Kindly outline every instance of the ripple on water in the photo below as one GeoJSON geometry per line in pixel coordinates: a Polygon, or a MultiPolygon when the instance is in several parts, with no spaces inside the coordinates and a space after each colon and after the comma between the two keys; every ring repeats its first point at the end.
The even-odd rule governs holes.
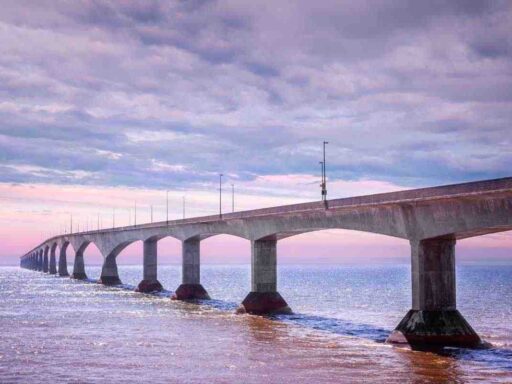
{"type": "MultiPolygon", "coordinates": [[[[497,271],[466,269],[459,271],[458,292],[461,311],[482,336],[494,345],[488,350],[447,349],[437,354],[396,349],[382,342],[407,311],[410,299],[408,266],[346,267],[311,267],[299,266],[281,267],[279,272],[280,292],[295,311],[295,315],[267,318],[233,313],[248,291],[248,266],[203,266],[203,284],[215,300],[196,303],[177,302],[169,299],[172,289],[179,285],[180,269],[174,266],[159,267],[160,280],[168,290],[157,295],[133,293],[142,273],[140,268],[119,266],[120,276],[124,284],[119,287],[105,287],[91,281],[83,282],[12,268],[0,268],[0,383],[72,382],[175,383],[234,382],[254,383],[417,382],[512,382],[511,324],[512,304],[503,298],[512,296],[512,268],[497,271]],[[497,285],[490,285],[490,276],[497,285]],[[485,311],[492,307],[492,315],[485,311]]],[[[87,270],[89,276],[98,275],[98,268],[87,270]]]]}

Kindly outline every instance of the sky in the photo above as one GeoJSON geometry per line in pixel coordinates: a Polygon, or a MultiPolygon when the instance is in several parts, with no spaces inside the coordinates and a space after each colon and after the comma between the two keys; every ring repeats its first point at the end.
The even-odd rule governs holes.
{"type": "MultiPolygon", "coordinates": [[[[231,210],[230,184],[234,184],[236,210],[318,200],[323,140],[327,140],[328,194],[332,198],[511,176],[512,163],[512,1],[453,0],[449,1],[306,1],[182,1],[0,0],[0,242],[0,264],[17,263],[19,256],[45,238],[69,229],[70,216],[83,228],[111,225],[114,208],[118,226],[133,223],[136,200],[138,222],[149,222],[152,205],[154,220],[166,219],[166,194],[169,190],[171,218],[180,218],[185,195],[187,217],[218,212],[218,173],[224,173],[224,211],[231,210]]],[[[284,240],[280,246],[283,261],[326,262],[408,259],[409,246],[401,240],[339,230],[313,233],[284,240]]],[[[459,247],[464,260],[511,260],[512,234],[498,234],[462,241],[459,247]]],[[[246,260],[250,247],[243,240],[220,237],[210,239],[202,252],[215,262],[246,260]]],[[[140,262],[140,246],[125,250],[124,262],[140,262]]],[[[174,257],[180,252],[171,244],[161,251],[174,257]]]]}

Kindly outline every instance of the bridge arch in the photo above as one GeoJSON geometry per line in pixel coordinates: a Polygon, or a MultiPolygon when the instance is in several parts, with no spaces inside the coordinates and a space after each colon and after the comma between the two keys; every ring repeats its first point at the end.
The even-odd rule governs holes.
{"type": "Polygon", "coordinates": [[[247,240],[251,240],[251,225],[244,220],[239,220],[235,222],[226,222],[222,221],[215,223],[208,223],[192,225],[187,230],[180,234],[181,239],[185,241],[189,239],[196,238],[203,240],[210,237],[220,235],[229,235],[242,238],[247,240]]]}
{"type": "Polygon", "coordinates": [[[73,271],[71,277],[75,279],[82,280],[88,279],[88,276],[86,272],[85,263],[86,259],[85,256],[86,250],[90,249],[91,244],[97,253],[101,254],[98,248],[93,239],[85,237],[83,238],[74,238],[71,242],[72,246],[75,251],[73,261],[73,271]]]}
{"type": "Polygon", "coordinates": [[[402,239],[407,239],[401,232],[393,229],[393,226],[383,227],[376,226],[369,220],[370,223],[365,222],[367,219],[363,217],[356,221],[346,220],[341,220],[337,218],[328,219],[323,221],[311,221],[304,219],[300,219],[297,221],[289,220],[284,220],[267,225],[266,228],[254,231],[253,240],[271,239],[279,240],[307,233],[329,230],[341,230],[359,232],[384,236],[402,239]]]}
{"type": "Polygon", "coordinates": [[[200,257],[198,261],[200,262],[200,284],[208,289],[208,293],[217,299],[224,300],[231,300],[236,296],[240,302],[245,296],[247,287],[251,279],[251,240],[241,236],[223,233],[216,233],[203,237],[200,243],[200,257]],[[232,281],[229,294],[220,286],[224,286],[226,281],[232,281]],[[223,264],[228,264],[232,266],[228,269],[219,267],[223,264]]]}
{"type": "Polygon", "coordinates": [[[44,273],[48,273],[49,269],[49,250],[50,248],[48,244],[45,244],[44,248],[42,249],[44,250],[43,257],[43,271],[44,273]]]}
{"type": "Polygon", "coordinates": [[[320,262],[335,263],[343,262],[346,260],[355,260],[361,255],[374,257],[378,263],[379,258],[385,259],[388,255],[399,256],[409,263],[410,253],[409,241],[405,239],[378,233],[356,230],[351,230],[336,228],[330,228],[328,229],[320,229],[297,233],[293,233],[279,234],[274,237],[277,241],[277,247],[280,260],[287,262],[298,262],[293,258],[298,257],[301,263],[301,258],[311,260],[311,256],[320,256],[320,262]]]}

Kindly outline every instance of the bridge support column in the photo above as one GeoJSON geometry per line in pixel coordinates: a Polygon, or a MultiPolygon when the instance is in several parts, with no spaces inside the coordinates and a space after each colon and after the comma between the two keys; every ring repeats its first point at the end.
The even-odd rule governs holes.
{"type": "Polygon", "coordinates": [[[67,262],[66,253],[67,245],[65,245],[61,247],[59,255],[59,266],[58,273],[59,271],[59,276],[69,276],[68,270],[67,267],[67,262]]]}
{"type": "Polygon", "coordinates": [[[158,291],[159,292],[163,290],[161,283],[157,279],[157,239],[150,239],[143,242],[143,280],[139,284],[136,291],[146,293],[158,291]]]}
{"type": "Polygon", "coordinates": [[[100,278],[99,283],[106,285],[117,285],[122,284],[121,280],[119,279],[116,258],[114,255],[111,254],[104,258],[104,261],[100,278]]]}
{"type": "Polygon", "coordinates": [[[210,298],[207,292],[200,283],[200,238],[191,238],[182,242],[182,283],[171,298],[175,300],[183,300],[210,299],[210,298]]]}
{"type": "Polygon", "coordinates": [[[50,274],[56,274],[57,272],[56,263],[56,259],[55,250],[56,246],[52,246],[50,249],[49,271],[50,274]]]}
{"type": "Polygon", "coordinates": [[[76,253],[73,268],[73,272],[71,276],[71,278],[81,280],[86,280],[87,276],[85,272],[84,258],[83,254],[83,250],[79,249],[76,253]]]}
{"type": "Polygon", "coordinates": [[[474,347],[480,344],[480,338],[456,308],[455,251],[456,240],[452,238],[434,238],[419,241],[411,240],[412,270],[412,308],[389,337],[387,341],[392,343],[405,344],[415,347],[449,346],[466,347],[474,347]]]}
{"type": "Polygon", "coordinates": [[[48,273],[48,249],[47,247],[44,251],[43,262],[43,271],[44,273],[48,273]]]}
{"type": "Polygon", "coordinates": [[[266,314],[291,313],[291,309],[281,295],[277,291],[277,239],[267,239],[263,240],[251,241],[251,291],[243,301],[238,310],[239,313],[266,314]]]}

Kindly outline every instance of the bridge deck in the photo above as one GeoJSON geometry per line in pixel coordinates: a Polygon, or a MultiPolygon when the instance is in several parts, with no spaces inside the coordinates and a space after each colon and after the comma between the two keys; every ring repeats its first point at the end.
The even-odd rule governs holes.
{"type": "MultiPolygon", "coordinates": [[[[365,206],[378,205],[401,204],[459,197],[468,197],[491,193],[512,192],[512,177],[504,178],[424,188],[406,190],[345,198],[334,199],[327,202],[329,210],[347,209],[365,206]]],[[[293,213],[317,211],[325,211],[325,204],[321,201],[310,202],[228,213],[223,214],[221,220],[232,220],[266,216],[281,215],[293,213]]],[[[176,226],[188,224],[195,224],[220,221],[219,214],[202,216],[176,220],[165,221],[127,226],[80,232],[82,234],[107,233],[130,230],[135,228],[140,229],[167,226],[176,226]]]]}

